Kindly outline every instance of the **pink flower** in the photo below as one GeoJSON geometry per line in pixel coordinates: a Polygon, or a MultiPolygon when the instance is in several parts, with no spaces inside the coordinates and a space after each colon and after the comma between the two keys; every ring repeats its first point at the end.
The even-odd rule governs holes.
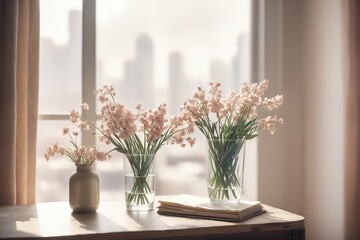
{"type": "Polygon", "coordinates": [[[192,137],[187,137],[186,139],[190,145],[192,147],[195,143],[195,139],[191,138],[192,137]]]}
{"type": "Polygon", "coordinates": [[[143,110],[142,109],[142,105],[139,101],[135,106],[135,108],[139,111],[143,110]]]}
{"type": "Polygon", "coordinates": [[[114,97],[115,95],[115,91],[113,86],[104,85],[103,88],[100,89],[94,92],[94,93],[98,98],[98,99],[101,103],[105,104],[110,101],[109,100],[109,99],[114,97]]]}
{"type": "Polygon", "coordinates": [[[147,142],[151,144],[162,136],[163,132],[166,128],[166,124],[165,124],[168,120],[166,117],[166,104],[160,104],[157,109],[151,110],[151,109],[147,111],[141,113],[139,117],[139,120],[142,125],[141,129],[146,132],[146,138],[147,142]]]}
{"type": "Polygon", "coordinates": [[[90,131],[91,130],[90,127],[89,123],[86,121],[81,121],[79,125],[78,126],[81,130],[86,131],[90,131]]]}
{"type": "MultiPolygon", "coordinates": [[[[258,84],[254,83],[250,84],[246,82],[240,85],[240,92],[231,91],[226,99],[222,99],[222,92],[220,88],[220,83],[214,82],[209,83],[209,90],[205,95],[205,91],[199,86],[193,96],[186,101],[181,108],[180,119],[170,119],[174,124],[183,119],[196,123],[200,130],[208,137],[212,135],[221,138],[230,133],[227,131],[240,131],[236,133],[238,137],[248,136],[249,138],[255,135],[255,131],[262,129],[268,129],[272,135],[275,131],[275,125],[283,122],[282,118],[272,117],[259,120],[258,119],[262,111],[267,110],[271,110],[279,108],[283,102],[283,98],[280,94],[270,99],[262,98],[269,86],[269,81],[265,79],[258,84]]],[[[182,136],[175,136],[173,142],[179,143],[182,136]]]]}
{"type": "Polygon", "coordinates": [[[65,148],[61,146],[60,146],[56,143],[51,146],[47,146],[46,151],[44,154],[45,159],[48,160],[56,154],[64,155],[65,151],[65,148]]]}
{"type": "MultiPolygon", "coordinates": [[[[72,130],[72,134],[69,134],[70,129],[66,127],[63,130],[63,135],[69,135],[71,144],[72,148],[67,148],[60,146],[56,143],[51,146],[48,146],[44,154],[45,159],[48,160],[56,154],[61,156],[65,155],[71,159],[76,165],[91,165],[94,160],[98,159],[99,161],[103,161],[109,159],[110,157],[108,154],[97,150],[95,146],[90,147],[88,146],[79,146],[77,143],[77,136],[83,131],[90,131],[90,123],[78,112],[80,111],[72,110],[71,109],[69,118],[72,123],[74,123],[78,130],[72,130]]],[[[80,107],[82,111],[87,111],[89,108],[89,104],[83,103],[80,107]]],[[[113,93],[111,93],[112,89],[111,87],[107,89],[108,94],[116,95],[113,93]]]]}
{"type": "Polygon", "coordinates": [[[60,147],[58,148],[58,152],[62,157],[64,155],[66,151],[64,147],[60,147]]]}
{"type": "Polygon", "coordinates": [[[65,128],[67,127],[63,128],[63,135],[67,135],[69,132],[69,128],[65,128]]]}
{"type": "Polygon", "coordinates": [[[109,155],[101,151],[96,150],[96,159],[100,161],[105,161],[110,159],[111,157],[111,155],[109,155]]]}
{"type": "MultiPolygon", "coordinates": [[[[182,145],[184,135],[194,131],[194,124],[188,119],[190,115],[184,110],[180,114],[169,119],[167,116],[167,105],[164,103],[159,105],[157,108],[144,110],[140,102],[136,104],[134,111],[126,108],[123,104],[117,103],[113,97],[115,94],[113,87],[105,86],[95,92],[102,105],[101,111],[102,117],[99,129],[102,135],[99,140],[108,144],[113,143],[116,150],[124,153],[131,152],[135,149],[143,149],[140,151],[157,151],[165,142],[177,142],[181,141],[182,145]]],[[[200,100],[206,102],[205,92],[200,88],[197,96],[200,100]]],[[[193,145],[194,141],[190,140],[189,144],[193,145]]]]}
{"type": "Polygon", "coordinates": [[[102,95],[100,95],[99,98],[98,98],[101,103],[104,103],[108,101],[109,100],[106,96],[102,95]]]}
{"type": "Polygon", "coordinates": [[[48,152],[46,152],[45,151],[44,156],[47,161],[50,159],[50,156],[48,152]]]}
{"type": "Polygon", "coordinates": [[[87,103],[83,103],[81,106],[81,108],[84,112],[85,111],[89,110],[89,105],[87,103]]]}
{"type": "Polygon", "coordinates": [[[261,129],[265,129],[269,130],[271,134],[274,134],[276,130],[276,124],[283,124],[284,122],[284,120],[282,118],[278,118],[276,114],[275,116],[272,117],[270,116],[267,117],[259,120],[259,126],[261,129]]]}
{"type": "Polygon", "coordinates": [[[265,92],[268,88],[269,84],[269,81],[266,79],[264,79],[257,87],[256,91],[259,96],[263,96],[265,92]]]}
{"type": "Polygon", "coordinates": [[[270,111],[276,109],[278,109],[283,103],[283,97],[282,95],[278,95],[274,97],[269,99],[265,97],[262,103],[263,107],[270,111]]]}
{"type": "Polygon", "coordinates": [[[80,117],[80,115],[78,111],[72,110],[71,109],[70,116],[70,121],[74,123],[77,122],[80,117]]]}
{"type": "Polygon", "coordinates": [[[112,142],[108,139],[109,138],[103,135],[101,135],[100,137],[99,135],[99,139],[102,143],[103,142],[108,145],[112,142]]]}

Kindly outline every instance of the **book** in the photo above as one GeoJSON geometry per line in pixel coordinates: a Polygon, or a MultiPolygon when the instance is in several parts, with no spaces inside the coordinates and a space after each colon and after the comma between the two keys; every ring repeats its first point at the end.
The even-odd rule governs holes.
{"type": "Polygon", "coordinates": [[[243,221],[257,215],[267,212],[263,207],[259,201],[251,201],[229,202],[212,202],[207,198],[200,197],[191,195],[183,194],[184,195],[179,195],[169,199],[169,200],[159,200],[158,214],[163,215],[167,215],[185,217],[218,220],[237,222],[243,221]]]}

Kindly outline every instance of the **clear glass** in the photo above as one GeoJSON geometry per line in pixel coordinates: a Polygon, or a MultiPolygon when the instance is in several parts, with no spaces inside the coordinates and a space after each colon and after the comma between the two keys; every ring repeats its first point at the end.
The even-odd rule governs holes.
{"type": "MultiPolygon", "coordinates": [[[[181,104],[192,95],[198,86],[206,87],[209,81],[221,81],[224,98],[232,90],[238,90],[242,81],[249,81],[250,71],[250,36],[251,0],[151,0],[137,0],[127,1],[109,0],[107,1],[97,1],[96,17],[97,31],[96,41],[97,57],[97,78],[96,87],[99,88],[106,84],[115,86],[116,92],[116,101],[122,103],[132,109],[138,100],[148,107],[153,108],[165,101],[168,105],[168,113],[173,114],[177,113],[181,104]]],[[[156,190],[157,195],[180,194],[184,193],[202,196],[207,196],[206,177],[206,141],[201,133],[197,130],[193,136],[198,141],[192,148],[188,147],[184,149],[176,145],[166,145],[157,154],[157,167],[158,172],[156,190]]],[[[102,189],[108,189],[107,201],[119,197],[119,188],[115,186],[114,181],[107,181],[102,184],[102,189]]],[[[108,162],[99,164],[99,168],[110,165],[114,159],[108,162]]],[[[118,174],[118,169],[109,168],[109,174],[111,170],[118,174]]],[[[110,174],[104,175],[101,179],[109,178],[110,174]]],[[[100,113],[99,103],[96,112],[100,113]]]]}
{"type": "Polygon", "coordinates": [[[212,202],[231,201],[240,201],[243,185],[245,158],[246,140],[234,139],[232,140],[207,140],[207,175],[208,193],[209,197],[212,202]]]}
{"type": "Polygon", "coordinates": [[[137,154],[128,154],[124,155],[123,164],[124,162],[125,185],[125,196],[126,206],[128,210],[133,211],[147,211],[152,210],[154,206],[155,192],[155,171],[156,155],[148,154],[149,155],[137,154]]]}

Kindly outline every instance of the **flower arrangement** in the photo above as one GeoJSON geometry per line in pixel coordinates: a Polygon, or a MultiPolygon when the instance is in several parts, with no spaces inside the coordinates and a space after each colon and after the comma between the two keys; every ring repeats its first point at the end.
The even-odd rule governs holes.
{"type": "Polygon", "coordinates": [[[239,153],[245,141],[256,137],[259,130],[264,129],[270,130],[271,135],[275,133],[277,124],[282,124],[284,120],[276,115],[259,119],[259,113],[268,110],[270,111],[279,108],[283,102],[283,95],[278,95],[272,98],[263,98],[264,93],[268,88],[269,84],[269,80],[263,80],[260,84],[255,83],[251,84],[245,83],[241,85],[240,92],[232,91],[226,99],[223,99],[220,87],[220,83],[216,82],[209,83],[210,88],[208,92],[199,87],[192,97],[187,100],[182,107],[182,111],[195,122],[195,124],[208,140],[208,152],[211,168],[211,175],[208,185],[210,198],[215,199],[237,199],[241,196],[233,189],[238,188],[242,185],[235,174],[238,169],[239,153]]]}
{"type": "Polygon", "coordinates": [[[131,166],[134,178],[134,184],[131,191],[125,195],[128,203],[144,204],[149,203],[146,194],[150,193],[150,188],[144,177],[148,176],[149,172],[154,160],[154,156],[165,143],[178,144],[184,147],[188,144],[192,146],[196,141],[189,136],[194,130],[194,123],[182,114],[168,118],[166,115],[167,111],[167,104],[160,104],[157,108],[144,110],[141,103],[136,104],[135,110],[128,109],[123,104],[115,102],[115,91],[113,86],[106,86],[94,92],[98,100],[102,105],[101,111],[102,117],[101,124],[98,129],[101,133],[99,140],[108,144],[113,144],[116,151],[125,154],[131,166]]]}
{"type": "Polygon", "coordinates": [[[89,105],[85,103],[81,105],[82,114],[79,113],[79,111],[71,110],[69,119],[72,123],[76,125],[76,130],[72,131],[68,128],[63,128],[63,135],[67,135],[69,137],[69,141],[74,148],[67,148],[60,146],[56,143],[51,146],[48,146],[44,155],[45,159],[48,160],[52,157],[56,155],[65,155],[73,162],[77,165],[83,166],[87,166],[92,165],[95,160],[104,161],[110,159],[111,157],[110,155],[102,151],[100,151],[94,146],[86,146],[78,144],[78,138],[83,131],[91,131],[90,123],[85,120],[81,118],[85,111],[89,110],[89,105]]]}

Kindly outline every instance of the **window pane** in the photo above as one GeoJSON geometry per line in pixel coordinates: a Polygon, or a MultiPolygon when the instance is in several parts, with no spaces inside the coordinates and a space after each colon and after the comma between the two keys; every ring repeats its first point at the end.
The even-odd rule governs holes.
{"type": "MultiPolygon", "coordinates": [[[[208,81],[218,81],[222,83],[225,95],[232,89],[238,89],[242,81],[247,81],[249,77],[250,0],[241,1],[235,0],[156,0],[148,1],[144,0],[120,1],[97,1],[97,89],[107,83],[115,86],[118,101],[124,103],[129,107],[134,106],[137,101],[141,101],[146,107],[153,107],[163,102],[168,102],[170,114],[176,113],[179,107],[195,90],[198,85],[206,86],[208,81]]],[[[193,148],[183,149],[176,146],[166,146],[159,151],[157,159],[157,194],[172,194],[185,193],[201,195],[206,195],[205,174],[205,141],[203,135],[197,134],[197,142],[193,148]]],[[[117,156],[112,161],[121,161],[121,156],[117,156]]],[[[103,179],[108,176],[104,174],[103,179]]]]}
{"type": "MultiPolygon", "coordinates": [[[[96,172],[99,176],[100,180],[100,186],[101,192],[100,196],[101,200],[124,200],[124,183],[123,164],[122,159],[120,154],[116,152],[111,153],[112,158],[108,161],[102,162],[96,162],[96,172]]],[[[96,144],[101,150],[105,151],[109,151],[112,149],[111,145],[107,145],[101,142],[97,138],[96,144]]],[[[99,121],[98,124],[99,126],[99,121]]]]}
{"type": "Polygon", "coordinates": [[[40,5],[40,75],[39,110],[39,114],[68,113],[68,111],[81,103],[81,52],[82,30],[82,1],[78,0],[41,0],[40,5]]]}
{"type": "MultiPolygon", "coordinates": [[[[82,1],[78,0],[40,0],[40,78],[39,101],[39,114],[68,114],[70,110],[79,106],[81,101],[81,49],[82,1]]],[[[51,159],[48,163],[43,156],[47,146],[56,142],[62,145],[68,146],[68,143],[61,130],[64,126],[69,126],[69,121],[59,121],[55,120],[49,121],[40,120],[38,124],[37,147],[37,180],[36,185],[37,197],[37,201],[61,201],[68,200],[68,180],[75,168],[68,158],[59,158],[51,159]]]]}

